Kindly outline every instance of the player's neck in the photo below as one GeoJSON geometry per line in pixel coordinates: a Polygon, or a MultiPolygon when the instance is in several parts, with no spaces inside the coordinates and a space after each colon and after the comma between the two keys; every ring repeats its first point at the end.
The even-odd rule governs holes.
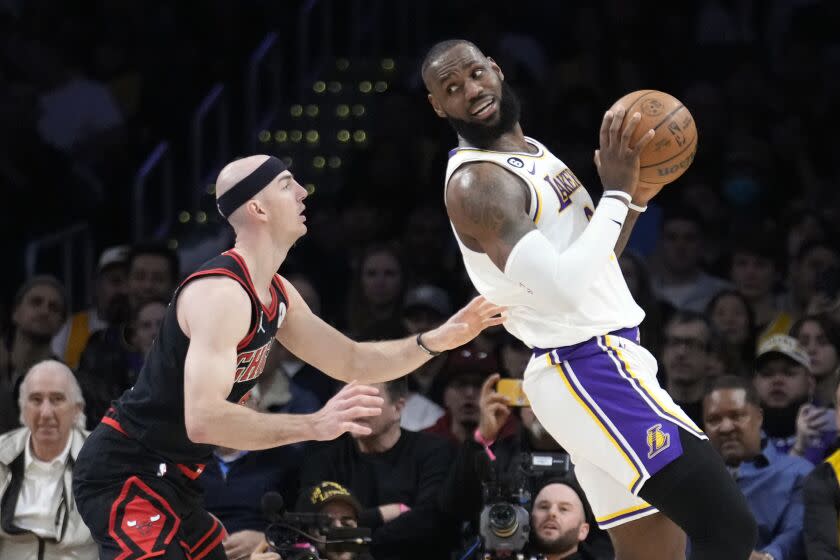
{"type": "Polygon", "coordinates": [[[492,142],[483,146],[473,146],[463,137],[459,136],[459,146],[470,147],[477,147],[487,150],[505,152],[521,152],[530,153],[535,152],[533,148],[526,140],[520,124],[516,123],[511,130],[502,134],[492,142]]]}
{"type": "Polygon", "coordinates": [[[240,254],[245,261],[256,290],[266,292],[258,294],[262,297],[268,292],[273,276],[277,272],[287,255],[288,248],[278,248],[269,238],[239,233],[234,246],[235,251],[240,254]]]}

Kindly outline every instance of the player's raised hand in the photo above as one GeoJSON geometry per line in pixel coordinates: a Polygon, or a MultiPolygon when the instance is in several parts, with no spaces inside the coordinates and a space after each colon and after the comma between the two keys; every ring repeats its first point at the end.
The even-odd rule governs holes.
{"type": "Polygon", "coordinates": [[[367,435],[371,434],[371,428],[358,420],[368,417],[380,415],[384,399],[378,396],[379,392],[377,388],[352,381],[346,385],[319,410],[313,414],[312,428],[314,440],[325,441],[334,439],[346,432],[357,435],[367,435]]]}
{"type": "Polygon", "coordinates": [[[637,112],[625,119],[625,110],[621,105],[612,110],[607,111],[603,118],[599,134],[600,148],[596,150],[594,159],[604,190],[611,189],[624,191],[632,196],[638,184],[640,167],[639,156],[641,152],[654,136],[654,131],[650,130],[632,147],[631,138],[641,119],[641,114],[637,112]]]}
{"type": "Polygon", "coordinates": [[[506,308],[494,304],[488,301],[482,296],[477,296],[439,327],[422,335],[422,339],[427,348],[434,351],[446,351],[463,345],[475,338],[480,332],[489,327],[501,324],[505,321],[504,312],[506,308]]]}

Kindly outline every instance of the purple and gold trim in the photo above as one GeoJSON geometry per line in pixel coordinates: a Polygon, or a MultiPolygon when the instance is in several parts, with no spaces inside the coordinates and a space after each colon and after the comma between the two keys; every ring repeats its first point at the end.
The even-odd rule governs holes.
{"type": "Polygon", "coordinates": [[[608,529],[624,523],[650,515],[659,511],[654,506],[646,503],[635,506],[601,517],[595,518],[600,529],[608,529]]]}
{"type": "Polygon", "coordinates": [[[639,457],[613,424],[609,417],[605,414],[583,386],[568,362],[560,362],[556,350],[548,353],[547,357],[549,364],[555,367],[568,390],[617,449],[634,472],[634,477],[628,486],[628,490],[635,495],[649,477],[639,457]]]}

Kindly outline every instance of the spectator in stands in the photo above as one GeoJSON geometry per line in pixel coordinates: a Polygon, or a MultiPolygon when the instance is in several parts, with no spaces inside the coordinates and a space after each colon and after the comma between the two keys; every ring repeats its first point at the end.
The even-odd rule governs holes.
{"type": "Polygon", "coordinates": [[[139,305],[148,300],[169,300],[172,296],[180,275],[178,255],[164,244],[155,242],[133,245],[128,258],[128,292],[132,310],[136,310],[139,305]]]}
{"type": "Polygon", "coordinates": [[[755,319],[756,334],[759,340],[774,334],[786,334],[793,322],[790,314],[780,309],[780,302],[775,290],[778,274],[776,263],[778,242],[770,231],[759,234],[754,234],[747,237],[736,238],[731,257],[730,270],[730,278],[736,289],[748,300],[755,319]]]}
{"type": "Polygon", "coordinates": [[[840,254],[837,248],[825,242],[816,241],[804,244],[792,262],[789,272],[789,283],[790,289],[787,302],[787,310],[795,319],[804,316],[807,312],[807,307],[817,292],[818,280],[831,269],[840,267],[840,254]]]}
{"type": "Polygon", "coordinates": [[[840,327],[826,315],[806,316],[795,323],[791,329],[790,335],[796,339],[808,354],[811,364],[811,372],[815,380],[814,401],[823,406],[830,406],[834,404],[835,389],[840,371],[840,327]]]}
{"type": "Polygon", "coordinates": [[[500,337],[498,351],[500,366],[500,372],[507,377],[520,379],[523,378],[525,370],[534,352],[520,340],[504,330],[500,337]]]}
{"type": "Polygon", "coordinates": [[[405,402],[407,383],[404,377],[385,384],[376,384],[385,401],[380,415],[362,421],[372,429],[371,435],[360,437],[345,435],[336,440],[318,445],[301,467],[301,488],[327,480],[337,482],[350,490],[363,506],[359,525],[373,529],[373,556],[379,560],[444,558],[452,542],[453,529],[443,522],[436,506],[439,492],[451,462],[452,450],[443,439],[421,432],[411,432],[400,428],[400,414],[405,402]]]}
{"type": "MultiPolygon", "coordinates": [[[[432,358],[408,376],[409,392],[405,407],[402,412],[401,423],[402,427],[409,430],[420,431],[433,425],[444,414],[445,410],[427,396],[433,382],[446,360],[446,354],[432,358]]],[[[442,288],[428,284],[420,284],[407,292],[403,303],[402,323],[407,334],[415,335],[437,327],[451,314],[452,308],[449,296],[442,288]]]]}
{"type": "Polygon", "coordinates": [[[714,296],[707,307],[706,314],[712,325],[714,330],[721,334],[728,349],[737,359],[736,369],[724,373],[738,375],[747,375],[751,373],[754,362],[756,349],[755,328],[752,311],[746,298],[739,291],[728,289],[720,292],[714,296]]]}
{"type": "MultiPolygon", "coordinates": [[[[329,529],[365,527],[361,522],[363,508],[355,496],[341,484],[330,481],[322,481],[301,492],[295,508],[296,512],[327,515],[328,521],[328,528],[321,525],[310,527],[311,534],[322,539],[327,536],[329,529]]],[[[319,545],[317,549],[320,557],[329,560],[371,560],[369,553],[342,552],[327,552],[325,545],[319,545]]]]}
{"type": "Polygon", "coordinates": [[[529,542],[526,551],[542,554],[546,559],[567,560],[587,560],[596,558],[595,554],[591,553],[585,544],[591,528],[594,524],[594,518],[582,489],[573,478],[550,479],[535,491],[530,517],[531,531],[529,542]]]}
{"type": "Polygon", "coordinates": [[[664,370],[666,390],[687,415],[699,426],[702,422],[702,400],[708,375],[707,371],[711,336],[711,329],[708,319],[702,314],[691,312],[677,312],[666,324],[661,364],[664,370]]]}
{"type": "Polygon", "coordinates": [[[454,282],[454,272],[457,254],[448,250],[449,236],[449,229],[444,208],[427,204],[423,204],[413,207],[406,218],[402,231],[402,240],[406,264],[407,275],[417,284],[430,284],[444,288],[449,294],[457,287],[454,282]]]}
{"type": "MultiPolygon", "coordinates": [[[[130,322],[130,327],[127,333],[127,340],[132,349],[138,354],[144,358],[143,362],[155,339],[159,331],[164,318],[168,303],[161,300],[149,300],[139,307],[130,322]]],[[[137,368],[136,373],[139,373],[139,368],[143,366],[141,362],[137,368]]]]}
{"type": "Polygon", "coordinates": [[[781,453],[773,445],[761,440],[762,413],[756,391],[745,378],[732,376],[723,376],[712,381],[703,401],[704,428],[712,444],[722,457],[746,498],[759,527],[759,536],[753,556],[762,560],[802,558],[804,550],[802,538],[803,516],[802,483],[813,467],[810,463],[801,458],[781,453]]]}
{"type": "Polygon", "coordinates": [[[69,317],[52,341],[52,351],[58,356],[72,369],[77,369],[81,355],[92,333],[120,323],[124,323],[128,318],[127,277],[128,263],[127,259],[129,247],[125,246],[114,246],[104,250],[99,259],[95,283],[95,306],[75,313],[69,317]]]}
{"type": "MultiPolygon", "coordinates": [[[[818,464],[805,481],[804,486],[805,515],[804,520],[804,537],[807,560],[832,560],[840,558],[840,447],[835,440],[831,453],[824,462],[818,464]]],[[[835,428],[840,431],[840,407],[835,412],[835,428]]],[[[835,388],[835,401],[840,401],[840,384],[835,388]]]]}
{"type": "Polygon", "coordinates": [[[737,353],[722,334],[716,329],[712,329],[710,338],[707,365],[707,379],[720,376],[736,374],[748,377],[752,377],[752,361],[749,369],[745,370],[737,353]]]}
{"type": "Polygon", "coordinates": [[[139,306],[132,310],[128,322],[112,326],[92,334],[81,357],[77,373],[86,403],[85,411],[88,429],[92,429],[102,418],[112,401],[133,385],[145,361],[146,354],[159,330],[168,301],[163,300],[143,299],[139,306]]]}
{"type": "MultiPolygon", "coordinates": [[[[337,381],[296,357],[278,343],[273,346],[261,381],[264,403],[268,410],[275,412],[304,413],[320,409],[338,390],[337,381]],[[282,375],[269,373],[280,371],[282,375]]],[[[321,310],[321,300],[320,295],[307,276],[299,273],[290,275],[286,278],[298,291],[313,312],[319,314],[321,310]]]]}
{"type": "MultiPolygon", "coordinates": [[[[266,361],[264,369],[258,381],[262,404],[265,410],[277,413],[297,413],[301,414],[310,413],[320,409],[323,404],[316,394],[300,385],[296,374],[309,371],[309,365],[305,364],[301,367],[298,359],[281,345],[275,341],[266,361]]],[[[312,368],[313,373],[322,373],[312,368]]]]}
{"type": "MultiPolygon", "coordinates": [[[[279,493],[287,504],[294,504],[298,491],[299,467],[304,454],[300,447],[287,445],[259,451],[244,451],[218,447],[213,451],[213,461],[208,463],[198,481],[204,490],[205,508],[222,522],[228,534],[223,546],[229,558],[244,558],[262,542],[267,522],[261,507],[262,495],[271,491],[279,493]]],[[[265,412],[259,390],[255,388],[246,406],[265,412]]]]}
{"type": "Polygon", "coordinates": [[[17,399],[19,392],[19,387],[24,375],[32,365],[46,359],[58,359],[52,352],[50,342],[66,318],[66,298],[63,285],[53,276],[34,276],[20,287],[13,301],[11,318],[13,333],[8,351],[8,365],[5,383],[12,393],[13,416],[18,416],[17,399]]]}
{"type": "Polygon", "coordinates": [[[661,243],[662,255],[661,270],[654,277],[654,292],[661,298],[667,301],[677,309],[702,312],[713,296],[728,285],[724,280],[707,274],[701,268],[704,223],[697,213],[687,208],[675,208],[665,214],[663,222],[661,243]]]}
{"type": "MultiPolygon", "coordinates": [[[[523,454],[538,453],[565,453],[560,446],[542,426],[529,407],[520,408],[521,423],[516,421],[516,415],[503,396],[495,391],[495,386],[500,377],[497,373],[488,377],[481,388],[479,425],[475,432],[459,446],[455,460],[440,494],[440,508],[451,517],[453,523],[466,523],[465,533],[471,537],[479,533],[479,515],[483,507],[482,490],[482,481],[498,476],[503,479],[518,475],[523,454]]],[[[597,558],[612,558],[613,551],[607,533],[596,526],[590,512],[588,519],[590,526],[588,534],[583,537],[587,542],[586,548],[597,558]]]]}
{"type": "Polygon", "coordinates": [[[498,371],[498,364],[495,356],[476,350],[471,345],[449,351],[446,363],[434,382],[430,395],[432,399],[443,404],[446,412],[437,422],[425,431],[448,439],[455,445],[459,445],[471,437],[479,422],[480,416],[479,403],[481,388],[487,377],[498,371]]]}
{"type": "Polygon", "coordinates": [[[646,265],[642,259],[631,251],[625,250],[619,258],[619,263],[626,283],[634,299],[645,311],[645,317],[640,327],[640,337],[644,345],[653,355],[658,356],[662,350],[664,327],[666,322],[674,312],[674,307],[669,303],[657,297],[653,291],[650,274],[646,265]]]}
{"type": "Polygon", "coordinates": [[[368,338],[368,332],[399,329],[401,307],[406,281],[404,268],[400,251],[394,244],[380,244],[368,245],[363,252],[348,296],[346,325],[348,333],[357,337],[368,338]]]}
{"type": "Polygon", "coordinates": [[[33,365],[23,378],[19,402],[24,427],[5,433],[0,438],[0,559],[37,559],[94,558],[97,554],[97,548],[86,525],[78,514],[72,494],[72,466],[87,436],[84,427],[82,394],[71,370],[59,361],[47,360],[33,365]]]}
{"type": "Polygon", "coordinates": [[[794,267],[795,263],[803,248],[810,244],[822,242],[828,237],[828,226],[816,210],[812,209],[804,209],[796,206],[792,211],[788,212],[784,219],[785,247],[789,272],[794,267]]]}
{"type": "Polygon", "coordinates": [[[801,456],[815,463],[821,461],[834,436],[832,423],[833,415],[827,408],[814,404],[811,400],[814,388],[814,379],[810,372],[811,366],[809,357],[797,340],[786,335],[772,335],[760,346],[756,360],[754,384],[763,408],[763,431],[779,452],[801,456]]]}

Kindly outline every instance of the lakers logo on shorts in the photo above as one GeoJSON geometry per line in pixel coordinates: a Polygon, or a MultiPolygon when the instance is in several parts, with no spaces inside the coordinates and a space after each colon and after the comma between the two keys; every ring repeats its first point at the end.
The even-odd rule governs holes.
{"type": "Polygon", "coordinates": [[[670,446],[670,434],[664,433],[662,430],[662,424],[656,424],[647,429],[647,444],[649,449],[648,454],[648,458],[651,459],[666,449],[670,446]]]}

